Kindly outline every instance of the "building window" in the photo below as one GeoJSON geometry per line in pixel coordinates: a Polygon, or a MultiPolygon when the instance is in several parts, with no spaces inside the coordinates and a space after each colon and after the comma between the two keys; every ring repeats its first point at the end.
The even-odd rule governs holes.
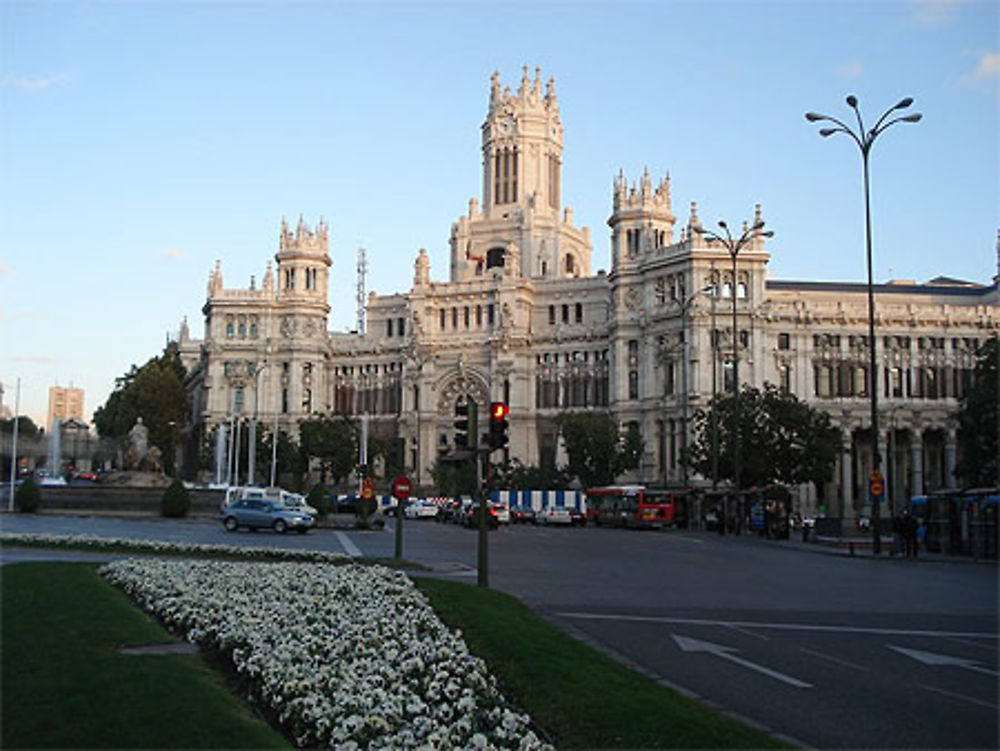
{"type": "Polygon", "coordinates": [[[226,337],[230,339],[234,337],[234,324],[231,320],[226,323],[226,337]]]}
{"type": "Polygon", "coordinates": [[[815,368],[815,377],[816,381],[815,388],[816,396],[824,398],[830,398],[833,394],[832,369],[826,365],[817,365],[815,368]]]}
{"type": "Polygon", "coordinates": [[[566,274],[571,276],[575,274],[575,264],[574,257],[568,253],[565,258],[565,266],[566,274]]]}
{"type": "Polygon", "coordinates": [[[639,399],[639,381],[638,376],[639,354],[639,345],[638,340],[628,340],[628,365],[629,369],[628,382],[628,399],[639,399]]]}
{"type": "Polygon", "coordinates": [[[457,307],[452,307],[451,309],[452,329],[458,329],[458,311],[457,307]]]}
{"type": "Polygon", "coordinates": [[[778,350],[790,350],[790,335],[787,333],[778,333],[778,350]]]}
{"type": "Polygon", "coordinates": [[[487,307],[487,318],[488,326],[493,327],[495,319],[494,304],[490,303],[487,307]]]}
{"type": "Polygon", "coordinates": [[[575,323],[583,323],[583,307],[581,303],[575,303],[575,323]]]}
{"type": "Polygon", "coordinates": [[[517,201],[518,179],[518,148],[505,148],[496,152],[494,158],[494,204],[514,203],[517,201]]]}
{"type": "Polygon", "coordinates": [[[673,361],[669,361],[665,364],[664,377],[664,395],[669,396],[674,394],[675,384],[675,364],[673,361]]]}
{"type": "Polygon", "coordinates": [[[254,339],[258,338],[258,325],[255,323],[250,323],[250,337],[254,339]]]}
{"type": "Polygon", "coordinates": [[[791,393],[790,367],[787,363],[783,363],[778,366],[779,382],[779,388],[785,393],[791,393]]]}
{"type": "Polygon", "coordinates": [[[468,306],[463,307],[463,314],[464,328],[467,329],[470,327],[470,310],[468,306]]]}
{"type": "Polygon", "coordinates": [[[563,323],[569,323],[569,306],[565,304],[561,306],[562,320],[563,323]]]}
{"type": "Polygon", "coordinates": [[[393,335],[393,322],[391,318],[386,321],[387,326],[386,331],[387,337],[391,338],[393,335]]]}
{"type": "Polygon", "coordinates": [[[237,387],[234,392],[234,398],[233,409],[235,413],[240,414],[244,411],[244,387],[237,387]]]}
{"type": "Polygon", "coordinates": [[[854,378],[854,394],[857,396],[868,396],[868,368],[864,366],[855,366],[853,370],[854,378]]]}
{"type": "Polygon", "coordinates": [[[549,325],[556,325],[556,314],[554,305],[548,305],[549,319],[549,325]]]}

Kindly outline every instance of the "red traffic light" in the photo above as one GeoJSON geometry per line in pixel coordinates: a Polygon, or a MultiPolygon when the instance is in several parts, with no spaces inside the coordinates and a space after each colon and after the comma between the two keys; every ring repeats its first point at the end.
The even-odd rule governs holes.
{"type": "Polygon", "coordinates": [[[490,409],[490,420],[501,420],[505,418],[509,415],[509,406],[503,402],[492,402],[490,409]]]}

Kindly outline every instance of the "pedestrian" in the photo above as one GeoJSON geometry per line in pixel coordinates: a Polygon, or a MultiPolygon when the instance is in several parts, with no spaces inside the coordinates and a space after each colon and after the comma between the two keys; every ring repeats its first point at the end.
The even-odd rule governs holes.
{"type": "Polygon", "coordinates": [[[902,533],[905,551],[906,558],[915,558],[917,554],[917,534],[918,522],[911,514],[907,514],[902,521],[902,533]]]}
{"type": "Polygon", "coordinates": [[[891,553],[889,553],[893,556],[902,552],[902,530],[904,518],[902,510],[892,519],[892,531],[893,539],[891,553]]]}

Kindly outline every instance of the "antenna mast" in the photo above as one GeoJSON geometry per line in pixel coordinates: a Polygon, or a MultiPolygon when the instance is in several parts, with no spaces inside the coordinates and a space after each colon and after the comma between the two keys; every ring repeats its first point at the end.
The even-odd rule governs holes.
{"type": "Polygon", "coordinates": [[[366,317],[365,313],[366,291],[366,280],[367,268],[366,251],[364,247],[359,247],[357,253],[357,284],[356,289],[357,321],[356,328],[359,335],[365,335],[365,325],[366,317]]]}

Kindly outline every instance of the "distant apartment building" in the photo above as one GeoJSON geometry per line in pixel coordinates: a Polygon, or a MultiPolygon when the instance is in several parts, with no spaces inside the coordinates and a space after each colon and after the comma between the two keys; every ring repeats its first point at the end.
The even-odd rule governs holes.
{"type": "Polygon", "coordinates": [[[48,413],[46,423],[46,431],[51,431],[55,419],[65,422],[71,418],[85,423],[84,416],[84,390],[79,388],[54,386],[49,388],[49,396],[48,413]]]}

